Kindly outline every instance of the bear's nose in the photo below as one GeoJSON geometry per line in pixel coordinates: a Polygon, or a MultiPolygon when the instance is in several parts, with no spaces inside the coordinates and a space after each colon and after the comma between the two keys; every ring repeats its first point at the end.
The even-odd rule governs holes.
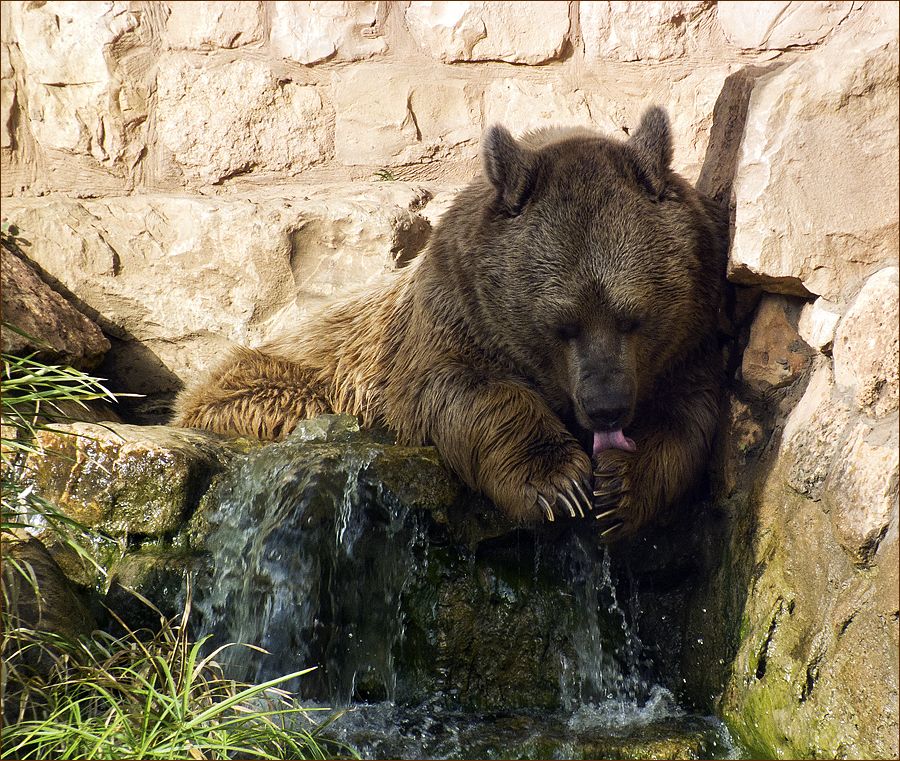
{"type": "Polygon", "coordinates": [[[595,406],[586,408],[585,412],[594,425],[596,430],[614,430],[622,428],[629,413],[629,407],[623,406],[611,407],[595,406]]]}

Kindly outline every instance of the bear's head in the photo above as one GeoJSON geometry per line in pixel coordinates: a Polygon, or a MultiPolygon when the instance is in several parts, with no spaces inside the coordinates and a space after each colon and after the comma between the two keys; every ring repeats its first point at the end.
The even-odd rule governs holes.
{"type": "Polygon", "coordinates": [[[625,141],[615,141],[581,129],[540,130],[517,140],[502,126],[489,128],[483,142],[484,192],[490,200],[478,221],[477,248],[469,260],[476,270],[474,281],[480,310],[517,366],[523,368],[561,414],[572,415],[583,428],[606,440],[607,446],[630,447],[621,430],[633,422],[637,406],[656,390],[657,381],[679,356],[695,348],[711,328],[721,274],[717,271],[713,224],[698,193],[670,169],[672,150],[668,118],[661,108],[652,108],[644,114],[637,130],[625,141]]]}

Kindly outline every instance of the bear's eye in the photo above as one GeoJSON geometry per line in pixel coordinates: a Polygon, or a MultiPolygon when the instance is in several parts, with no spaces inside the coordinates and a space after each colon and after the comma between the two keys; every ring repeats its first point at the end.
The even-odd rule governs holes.
{"type": "Polygon", "coordinates": [[[617,322],[617,329],[622,333],[634,333],[641,327],[642,322],[639,318],[633,317],[622,317],[617,322]]]}
{"type": "Polygon", "coordinates": [[[578,338],[581,333],[581,327],[574,323],[563,323],[556,328],[556,333],[559,338],[564,341],[569,341],[578,338]]]}

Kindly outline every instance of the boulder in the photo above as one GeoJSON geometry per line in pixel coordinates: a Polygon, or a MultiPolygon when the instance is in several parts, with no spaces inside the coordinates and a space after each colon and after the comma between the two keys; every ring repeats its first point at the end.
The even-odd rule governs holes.
{"type": "Polygon", "coordinates": [[[36,451],[28,453],[22,466],[22,478],[41,497],[57,507],[64,515],[86,527],[96,528],[112,536],[126,537],[130,535],[162,536],[180,529],[208,487],[212,475],[222,468],[229,458],[230,451],[211,435],[159,426],[136,426],[116,424],[73,423],[47,427],[36,434],[36,451]]]}
{"type": "Polygon", "coordinates": [[[898,42],[896,25],[875,17],[869,24],[852,26],[794,63],[759,78],[752,92],[734,185],[734,234],[729,265],[729,278],[736,283],[762,285],[767,290],[803,296],[814,294],[839,303],[855,294],[864,279],[886,265],[896,264],[898,256],[898,42]]]}
{"type": "Polygon", "coordinates": [[[900,280],[897,267],[888,267],[868,279],[837,325],[833,350],[835,383],[851,395],[855,409],[863,411],[873,417],[881,417],[898,409],[898,354],[900,350],[898,343],[898,325],[900,321],[900,280]]]}
{"type": "Polygon", "coordinates": [[[261,3],[256,0],[215,0],[211,2],[192,0],[183,0],[178,2],[169,2],[164,39],[170,47],[197,50],[221,48],[234,48],[260,43],[264,37],[264,24],[261,3]]]}
{"type": "Polygon", "coordinates": [[[237,175],[253,172],[276,172],[289,176],[327,159],[331,151],[328,123],[333,116],[330,104],[318,87],[280,74],[267,63],[253,60],[237,60],[216,66],[178,56],[167,56],[159,62],[157,80],[156,125],[158,142],[170,155],[176,171],[182,172],[187,183],[215,184],[237,175]]]}
{"type": "Polygon", "coordinates": [[[385,65],[355,69],[339,76],[335,83],[335,159],[346,165],[390,166],[419,162],[425,163],[452,157],[475,157],[481,130],[480,95],[478,87],[462,78],[436,72],[426,72],[385,65]],[[372,80],[379,82],[379,98],[372,98],[372,80]]]}
{"type": "Polygon", "coordinates": [[[109,176],[129,180],[146,144],[144,133],[149,112],[153,70],[144,50],[126,63],[123,53],[146,41],[163,10],[163,6],[137,11],[125,2],[79,4],[62,2],[34,3],[9,3],[8,41],[14,41],[18,72],[27,87],[15,97],[18,107],[24,109],[28,120],[27,134],[45,151],[64,162],[71,161],[69,171],[81,172],[101,186],[110,184],[109,176]]]}
{"type": "Polygon", "coordinates": [[[96,324],[76,309],[62,296],[47,285],[27,262],[7,248],[4,242],[0,264],[0,309],[4,323],[8,323],[28,335],[22,335],[4,325],[1,331],[3,352],[22,356],[35,353],[40,361],[70,365],[83,370],[94,368],[101,360],[110,347],[110,343],[96,324]]]}

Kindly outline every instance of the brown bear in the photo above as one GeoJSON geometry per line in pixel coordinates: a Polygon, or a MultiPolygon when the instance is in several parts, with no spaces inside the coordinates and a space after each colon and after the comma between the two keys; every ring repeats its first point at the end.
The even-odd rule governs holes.
{"type": "Polygon", "coordinates": [[[582,129],[542,129],[517,140],[500,125],[487,130],[482,146],[483,174],[462,191],[437,226],[426,250],[409,266],[330,307],[294,331],[256,349],[241,348],[178,399],[176,424],[275,440],[288,434],[299,420],[325,412],[358,414],[365,424],[383,422],[406,444],[433,443],[456,473],[518,523],[593,514],[607,539],[629,535],[686,492],[706,464],[717,420],[719,371],[714,335],[724,264],[723,248],[710,207],[691,186],[671,170],[671,135],[665,111],[652,107],[627,141],[616,141],[582,129]]]}

